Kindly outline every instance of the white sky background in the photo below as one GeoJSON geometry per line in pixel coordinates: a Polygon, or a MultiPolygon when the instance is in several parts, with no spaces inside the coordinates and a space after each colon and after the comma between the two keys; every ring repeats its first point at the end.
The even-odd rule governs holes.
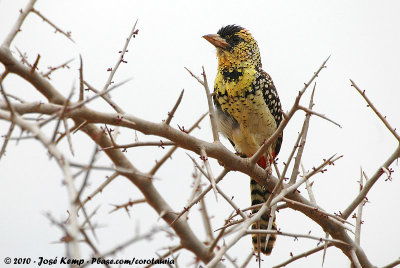
{"type": "MultiPolygon", "coordinates": [[[[312,117],[303,163],[307,170],[336,153],[345,157],[327,168],[329,172],[315,176],[314,193],[320,206],[332,213],[344,210],[357,194],[360,165],[370,177],[396,148],[395,140],[358,94],[350,85],[349,78],[353,79],[395,127],[400,128],[399,99],[400,63],[400,5],[398,1],[253,1],[196,1],[105,1],[61,1],[39,0],[35,8],[64,30],[72,32],[73,44],[34,15],[29,16],[12,46],[26,53],[32,63],[38,52],[41,56],[39,68],[44,71],[50,66],[56,66],[72,58],[71,69],[60,70],[53,74],[51,82],[66,96],[78,80],[79,52],[84,60],[84,79],[98,88],[102,88],[109,74],[106,70],[115,64],[126,38],[137,18],[139,33],[132,41],[125,58],[129,63],[122,65],[114,79],[115,83],[133,77],[130,82],[112,93],[112,97],[126,112],[158,123],[165,118],[183,87],[185,95],[172,124],[188,127],[208,108],[204,90],[183,68],[187,67],[197,74],[205,67],[211,86],[215,77],[217,62],[213,46],[200,37],[205,34],[215,33],[221,26],[234,23],[248,28],[259,43],[264,69],[272,76],[285,111],[290,108],[298,92],[328,56],[333,55],[318,78],[314,109],[340,123],[343,129],[319,118],[312,117]]],[[[17,147],[12,141],[0,164],[0,262],[5,257],[47,257],[64,256],[64,245],[51,243],[61,238],[61,232],[44,217],[43,213],[48,211],[58,219],[66,218],[67,192],[61,185],[62,176],[54,160],[49,161],[45,149],[35,141],[21,141],[17,147]]],[[[368,195],[370,202],[364,207],[361,244],[371,262],[379,267],[400,257],[399,204],[400,179],[398,166],[394,165],[393,182],[384,182],[385,175],[379,180],[368,195]]],[[[110,214],[111,204],[119,204],[142,197],[132,184],[120,178],[90,204],[89,209],[102,205],[94,221],[107,228],[98,230],[100,247],[103,252],[134,236],[137,227],[143,232],[150,230],[152,224],[163,225],[155,213],[144,205],[138,205],[131,209],[131,219],[122,211],[110,214]]],[[[156,186],[175,210],[180,212],[190,195],[192,164],[182,149],[157,174],[156,186]]],[[[272,256],[264,258],[263,266],[268,267],[286,260],[291,252],[296,255],[316,246],[316,241],[278,237],[272,256]]],[[[301,214],[283,209],[277,216],[278,227],[285,231],[325,236],[321,228],[301,214]]],[[[249,182],[244,174],[230,173],[221,184],[226,193],[235,197],[234,201],[242,208],[250,206],[249,182]]],[[[170,244],[176,245],[177,241],[171,242],[163,232],[155,237],[151,243],[138,243],[118,253],[118,257],[153,258],[154,250],[170,244]]],[[[0,40],[2,41],[27,1],[0,0],[0,40]]],[[[146,149],[130,149],[127,155],[134,165],[146,172],[165,152],[160,148],[146,149]]],[[[73,136],[76,154],[74,159],[63,142],[60,146],[72,160],[88,163],[93,150],[90,139],[81,133],[73,136]]],[[[30,101],[45,100],[27,84],[14,77],[8,77],[4,83],[6,91],[30,101]]],[[[279,156],[281,165],[286,160],[295,140],[304,116],[301,111],[285,130],[283,146],[279,156]]],[[[232,209],[220,199],[217,203],[211,194],[206,201],[210,214],[216,217],[213,228],[219,228],[232,209]]],[[[348,267],[348,260],[337,249],[329,248],[324,267],[348,267]]],[[[250,238],[245,238],[229,252],[241,263],[251,250],[250,238]]],[[[292,267],[320,267],[322,254],[318,253],[295,263],[292,267]]],[[[189,213],[189,221],[200,238],[205,237],[196,206],[189,213]]],[[[205,120],[193,135],[211,141],[210,124],[205,120]]],[[[111,173],[95,172],[90,179],[90,189],[94,189],[111,173]]],[[[133,131],[124,131],[120,138],[120,143],[133,141],[133,131]]],[[[103,111],[112,112],[100,99],[90,106],[103,111]]],[[[185,253],[180,258],[182,267],[192,262],[193,255],[185,253]]],[[[0,135],[6,134],[9,125],[0,121],[0,135]]],[[[106,157],[101,154],[98,164],[110,165],[106,157]]],[[[145,141],[153,138],[139,134],[139,140],[145,141]]],[[[215,175],[222,168],[214,161],[215,175]]],[[[82,246],[82,253],[91,252],[86,246],[82,246]]],[[[308,98],[304,98],[303,104],[308,106],[308,98]]],[[[49,126],[50,134],[55,126],[49,126]]]]}

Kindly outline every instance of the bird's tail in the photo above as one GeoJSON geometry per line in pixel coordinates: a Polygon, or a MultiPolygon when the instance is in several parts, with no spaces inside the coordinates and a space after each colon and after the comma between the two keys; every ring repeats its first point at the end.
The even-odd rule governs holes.
{"type": "MultiPolygon", "coordinates": [[[[276,234],[270,234],[268,242],[266,242],[267,234],[252,234],[252,241],[255,253],[259,253],[260,252],[266,255],[270,255],[276,240],[276,234]]],[[[266,189],[255,181],[255,180],[251,178],[250,182],[251,196],[251,200],[252,206],[266,202],[271,193],[266,189]]],[[[270,216],[269,213],[264,213],[261,217],[261,219],[252,224],[252,229],[267,230],[270,216]]],[[[264,157],[264,160],[258,163],[261,167],[266,168],[266,161],[264,157]]],[[[271,229],[276,231],[277,229],[274,217],[271,229]]],[[[259,209],[252,209],[252,214],[257,213],[259,209]]]]}

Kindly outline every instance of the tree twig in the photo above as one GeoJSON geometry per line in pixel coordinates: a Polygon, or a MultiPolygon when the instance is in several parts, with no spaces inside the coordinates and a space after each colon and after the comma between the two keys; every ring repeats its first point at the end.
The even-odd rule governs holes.
{"type": "Polygon", "coordinates": [[[110,74],[103,88],[102,92],[104,92],[108,89],[112,82],[112,80],[115,74],[121,63],[121,62],[125,62],[124,59],[125,54],[127,51],[128,46],[130,41],[137,33],[137,31],[136,26],[138,21],[137,19],[133,26],[131,31],[130,31],[129,35],[126,39],[123,49],[122,49],[118,60],[114,66],[111,70],[110,74]]]}
{"type": "MultiPolygon", "coordinates": [[[[208,193],[212,188],[212,186],[210,185],[201,193],[188,205],[183,210],[183,211],[178,214],[171,224],[172,225],[188,210],[194,205],[201,199],[205,196],[204,195],[208,193]]],[[[225,177],[225,175],[230,171],[226,169],[224,169],[216,179],[216,181],[215,179],[216,184],[225,177]]]]}
{"type": "MultiPolygon", "coordinates": [[[[289,184],[294,184],[299,173],[299,168],[304,150],[309,127],[310,118],[310,114],[306,114],[306,117],[303,124],[303,129],[300,143],[298,147],[297,154],[295,158],[295,160],[289,184]]],[[[311,95],[309,103],[309,110],[311,110],[314,105],[313,101],[316,85],[314,82],[314,86],[311,95]]]]}
{"type": "MultiPolygon", "coordinates": [[[[358,209],[356,219],[355,238],[355,243],[360,246],[361,233],[362,215],[363,206],[365,205],[365,200],[364,200],[358,205],[358,209]]],[[[362,191],[363,187],[363,171],[361,167],[360,170],[360,182],[359,180],[360,188],[360,192],[362,191]]]]}
{"type": "MultiPolygon", "coordinates": [[[[356,197],[347,208],[343,211],[341,216],[343,219],[347,219],[358,205],[362,202],[372,187],[381,176],[383,173],[381,166],[374,174],[365,184],[363,188],[356,197]]],[[[394,161],[400,157],[400,146],[398,146],[391,156],[386,160],[382,166],[382,167],[389,168],[389,167],[394,161]]]]}
{"type": "Polygon", "coordinates": [[[42,133],[37,125],[28,122],[15,113],[14,116],[8,113],[0,110],[0,118],[11,120],[12,117],[15,123],[15,124],[25,130],[30,132],[34,134],[37,138],[48,150],[50,154],[54,156],[64,175],[64,177],[67,187],[70,204],[69,208],[70,210],[70,215],[69,219],[70,225],[70,229],[69,233],[71,237],[71,242],[69,243],[71,251],[71,256],[74,258],[78,258],[79,254],[78,237],[79,229],[77,217],[77,210],[74,202],[77,194],[74,184],[70,169],[70,165],[68,161],[61,153],[53,143],[42,133]]]}
{"type": "Polygon", "coordinates": [[[59,32],[66,37],[71,41],[74,43],[76,42],[71,38],[71,33],[69,32],[65,32],[60,28],[58,27],[43,15],[37,10],[32,7],[31,11],[37,15],[44,21],[50,25],[50,26],[54,28],[56,32],[59,32]]]}
{"type": "MultiPolygon", "coordinates": [[[[293,262],[304,257],[310,256],[311,255],[322,250],[322,248],[323,250],[325,245],[321,245],[316,247],[315,248],[298,255],[296,255],[292,257],[286,261],[272,267],[273,268],[275,268],[284,267],[293,262]]],[[[327,247],[329,247],[333,246],[333,243],[328,242],[327,244],[326,242],[327,247]]]]}
{"type": "Polygon", "coordinates": [[[400,136],[396,131],[389,123],[386,118],[386,116],[383,116],[365,94],[365,90],[361,90],[350,78],[351,86],[354,87],[356,89],[368,104],[368,108],[369,106],[373,111],[384,124],[386,127],[393,135],[397,140],[399,143],[400,141],[400,136]]]}
{"type": "Polygon", "coordinates": [[[146,199],[141,198],[143,199],[130,200],[127,202],[123,204],[119,205],[113,205],[114,207],[115,208],[108,213],[112,213],[120,209],[124,208],[129,215],[129,212],[128,207],[131,207],[136,204],[145,203],[146,201],[146,199]]]}
{"type": "Polygon", "coordinates": [[[83,202],[81,202],[79,207],[78,210],[84,206],[86,205],[86,203],[96,196],[98,193],[102,192],[105,187],[112,181],[117,177],[118,177],[119,173],[117,172],[116,172],[111,175],[112,176],[107,177],[107,179],[97,188],[89,195],[87,197],[83,202]]]}
{"type": "Polygon", "coordinates": [[[212,131],[214,142],[219,142],[219,138],[217,124],[215,110],[212,103],[212,99],[208,84],[207,78],[203,65],[202,70],[202,72],[203,80],[202,80],[197,76],[192,73],[189,69],[185,67],[185,68],[190,74],[193,77],[204,87],[206,94],[209,111],[210,121],[211,121],[212,131]]]}
{"type": "Polygon", "coordinates": [[[178,107],[181,102],[184,92],[184,90],[182,90],[179,97],[178,98],[174,106],[170,112],[168,112],[168,116],[166,120],[163,122],[168,125],[169,125],[178,107]]]}
{"type": "Polygon", "coordinates": [[[50,75],[57,70],[63,68],[67,67],[67,69],[68,67],[69,69],[68,64],[74,60],[72,59],[69,60],[55,67],[48,67],[49,69],[49,71],[45,73],[42,73],[42,76],[47,78],[50,79],[50,75]]]}
{"type": "MultiPolygon", "coordinates": [[[[149,171],[149,174],[154,175],[158,170],[165,162],[165,161],[169,159],[174,152],[179,148],[176,145],[168,151],[161,159],[156,161],[156,163],[153,168],[149,171]]],[[[205,117],[208,113],[204,113],[193,125],[190,129],[189,127],[188,134],[189,134],[196,128],[205,117]]]]}
{"type": "Polygon", "coordinates": [[[23,10],[20,10],[20,15],[9,33],[5,39],[2,44],[2,46],[9,48],[12,42],[18,33],[19,32],[21,31],[21,27],[28,14],[31,12],[36,2],[36,0],[30,0],[26,6],[23,10]]]}
{"type": "Polygon", "coordinates": [[[319,241],[320,242],[324,241],[329,242],[336,244],[343,244],[349,246],[346,242],[340,240],[332,239],[328,239],[320,237],[313,236],[308,234],[300,234],[285,232],[273,230],[263,230],[257,229],[259,230],[253,229],[255,230],[248,230],[247,229],[246,234],[274,234],[278,235],[291,237],[298,238],[306,238],[319,241]]]}
{"type": "Polygon", "coordinates": [[[200,151],[201,159],[202,159],[207,171],[207,173],[206,177],[208,177],[212,186],[215,196],[216,200],[217,198],[217,192],[215,179],[213,175],[211,167],[209,163],[207,155],[203,147],[202,149],[201,147],[200,151]]]}

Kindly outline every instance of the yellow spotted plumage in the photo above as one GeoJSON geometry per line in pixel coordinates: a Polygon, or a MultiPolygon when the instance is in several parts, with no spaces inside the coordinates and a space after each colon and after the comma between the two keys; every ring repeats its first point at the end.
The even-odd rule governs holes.
{"type": "MultiPolygon", "coordinates": [[[[228,138],[238,153],[246,157],[252,156],[268,138],[272,135],[279,125],[282,119],[281,104],[274,85],[270,76],[262,70],[261,59],[257,43],[248,30],[236,25],[228,25],[220,29],[217,34],[206,35],[203,37],[217,48],[218,66],[218,72],[215,80],[214,93],[214,103],[217,113],[218,130],[228,138]]],[[[266,235],[253,235],[252,239],[255,252],[261,252],[269,256],[276,239],[276,235],[271,235],[266,245],[266,235]]],[[[270,192],[260,185],[252,178],[250,184],[252,205],[263,203],[268,199],[270,192]]],[[[267,229],[270,214],[262,214],[261,220],[253,224],[252,229],[267,229]]],[[[279,152],[283,137],[279,137],[272,145],[270,149],[270,154],[274,158],[279,152]]],[[[268,157],[266,156],[258,162],[261,167],[265,168],[268,157]]],[[[274,218],[272,229],[276,230],[275,220],[274,218]]],[[[253,209],[251,213],[256,213],[258,209],[253,209]]]]}

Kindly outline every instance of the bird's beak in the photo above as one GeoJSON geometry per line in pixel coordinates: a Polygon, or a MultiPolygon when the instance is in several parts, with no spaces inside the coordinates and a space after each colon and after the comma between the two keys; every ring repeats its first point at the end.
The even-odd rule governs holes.
{"type": "Polygon", "coordinates": [[[204,38],[212,44],[217,48],[221,48],[224,49],[228,47],[229,45],[224,38],[223,38],[218,34],[207,34],[209,35],[204,35],[203,38],[204,38]]]}

